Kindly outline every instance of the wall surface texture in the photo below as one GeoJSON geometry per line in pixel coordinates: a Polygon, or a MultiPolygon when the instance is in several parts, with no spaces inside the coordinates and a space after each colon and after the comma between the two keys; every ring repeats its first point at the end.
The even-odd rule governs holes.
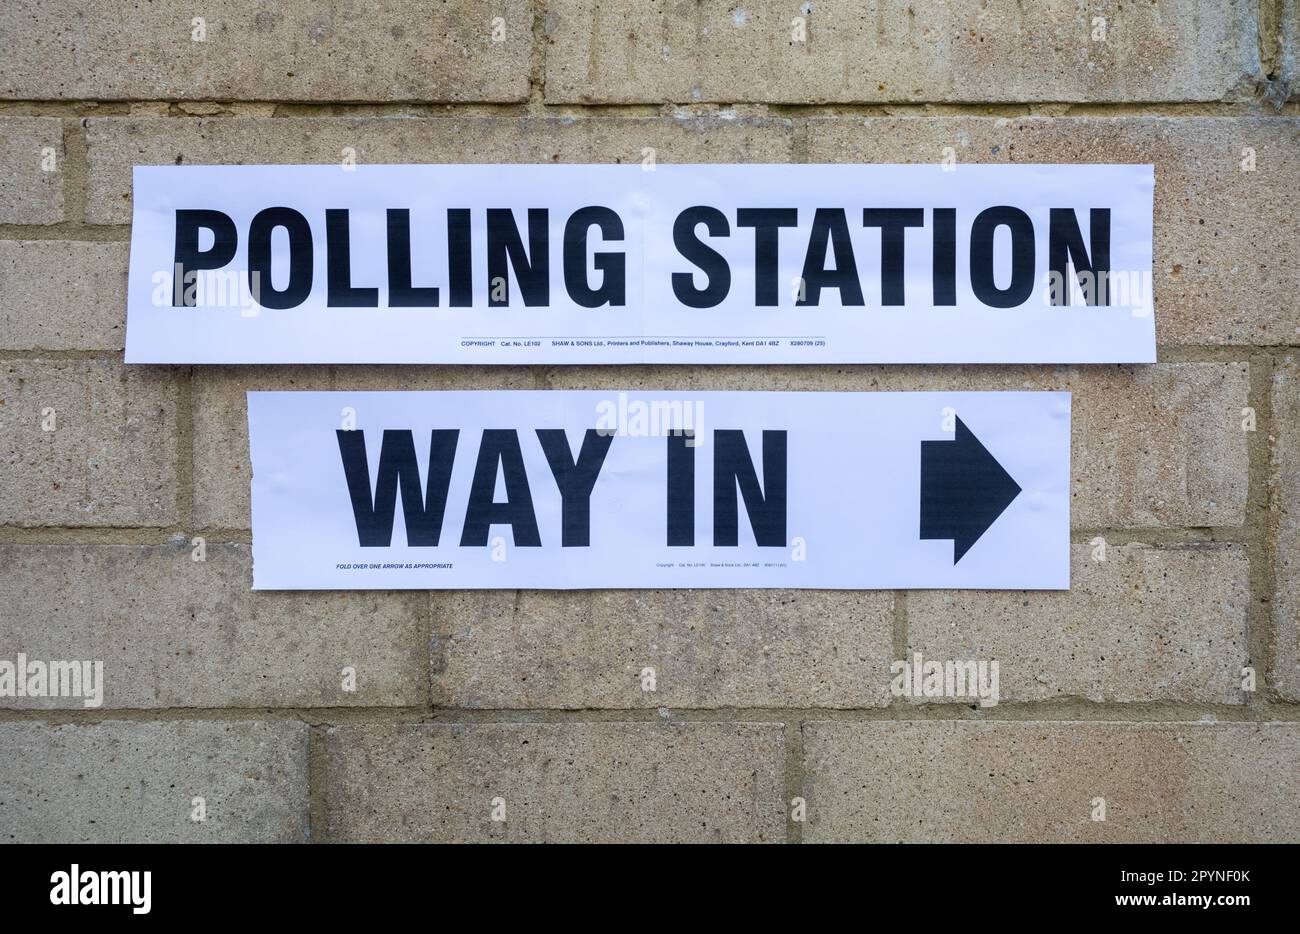
{"type": "Polygon", "coordinates": [[[0,11],[0,659],[102,659],[104,706],[63,698],[0,698],[0,841],[1300,841],[1300,0],[907,1],[903,0],[290,0],[5,0],[0,11]],[[1152,162],[1156,167],[1155,285],[1159,364],[1081,367],[126,367],[122,361],[133,164],[413,162],[673,162],[939,162],[949,148],[961,163],[1152,162]],[[1067,592],[604,591],[251,593],[246,389],[348,389],[1067,389],[1073,391],[1072,588],[1067,592]],[[997,707],[894,697],[888,666],[919,651],[927,658],[999,659],[1002,697],[997,707]]]}

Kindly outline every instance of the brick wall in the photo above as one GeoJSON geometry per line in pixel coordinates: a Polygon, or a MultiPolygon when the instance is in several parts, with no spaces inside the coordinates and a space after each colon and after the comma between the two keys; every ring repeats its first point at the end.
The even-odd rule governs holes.
{"type": "Polygon", "coordinates": [[[1153,0],[1139,4],[811,0],[491,0],[258,3],[254,0],[9,0],[0,10],[0,564],[0,658],[103,659],[105,705],[88,711],[73,699],[0,698],[0,841],[575,840],[1300,840],[1300,124],[1298,0],[1153,0]],[[122,359],[132,164],[338,162],[349,148],[360,162],[639,162],[649,147],[660,162],[936,162],[950,146],[960,162],[1152,162],[1157,167],[1155,273],[1159,364],[1127,367],[124,367],[122,359]],[[246,389],[672,388],[695,389],[1070,389],[1074,394],[1071,589],[1067,592],[604,591],[251,593],[246,389]],[[1003,701],[992,708],[893,697],[888,665],[919,651],[927,657],[1000,659],[1003,701]],[[656,669],[656,691],[642,691],[642,668],[656,669]],[[357,690],[343,690],[342,668],[356,668],[357,690]],[[1242,667],[1256,669],[1256,690],[1243,690],[1242,667]]]}

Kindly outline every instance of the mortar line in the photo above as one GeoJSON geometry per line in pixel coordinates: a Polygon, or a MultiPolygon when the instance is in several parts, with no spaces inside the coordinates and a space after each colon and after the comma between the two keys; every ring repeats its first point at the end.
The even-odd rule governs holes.
{"type": "Polygon", "coordinates": [[[62,122],[62,132],[64,155],[62,178],[62,188],[64,208],[63,215],[65,223],[84,224],[87,208],[88,143],[79,118],[65,118],[62,122]]]}
{"type": "Polygon", "coordinates": [[[199,534],[211,545],[251,545],[251,536],[248,530],[229,531],[192,528],[179,524],[173,526],[138,528],[116,527],[70,527],[54,526],[38,527],[0,526],[0,544],[15,545],[75,545],[164,546],[173,545],[178,537],[188,538],[199,534]]]}
{"type": "Polygon", "coordinates": [[[1277,69],[1279,65],[1281,51],[1281,19],[1283,0],[1257,0],[1257,38],[1260,69],[1266,81],[1272,82],[1278,79],[1277,69]]]}
{"type": "Polygon", "coordinates": [[[310,723],[307,732],[308,749],[307,766],[308,798],[308,816],[309,842],[314,843],[327,842],[326,827],[328,815],[328,803],[326,798],[327,776],[328,765],[324,747],[323,731],[325,727],[310,723]]]}
{"type": "Polygon", "coordinates": [[[0,709],[0,723],[42,723],[48,725],[90,725],[115,722],[230,721],[299,721],[315,727],[359,725],[513,724],[620,723],[662,724],[687,723],[793,723],[806,721],[897,722],[958,721],[980,723],[1045,722],[1104,724],[1161,724],[1175,726],[1287,723],[1300,723],[1300,702],[1269,700],[1253,705],[1158,701],[1125,703],[1113,701],[1095,702],[1071,698],[1033,701],[1003,701],[994,707],[982,708],[961,703],[916,703],[866,708],[788,708],[784,707],[517,709],[426,707],[169,708],[93,709],[0,709]]]}
{"type": "Polygon", "coordinates": [[[128,242],[130,238],[131,225],[93,225],[82,221],[64,219],[62,223],[41,225],[33,224],[0,224],[0,239],[33,241],[52,240],[99,243],[112,242],[128,242]]]}
{"type": "Polygon", "coordinates": [[[791,128],[790,155],[790,163],[795,164],[808,164],[812,146],[811,139],[810,124],[808,120],[800,119],[795,119],[791,128]]]}
{"type": "Polygon", "coordinates": [[[532,41],[529,64],[529,95],[524,107],[529,114],[541,114],[545,112],[546,49],[547,45],[544,26],[545,18],[548,12],[547,0],[534,0],[532,21],[530,25],[532,41]]]}
{"type": "Polygon", "coordinates": [[[894,610],[892,620],[892,644],[894,660],[906,659],[909,648],[908,605],[908,590],[895,590],[893,594],[894,598],[894,610]]]}
{"type": "Polygon", "coordinates": [[[1269,678],[1274,666],[1273,647],[1274,638],[1273,601],[1276,591],[1276,542],[1278,515],[1271,502],[1272,451],[1270,441],[1275,435],[1272,402],[1272,384],[1275,362],[1271,355],[1258,355],[1250,363],[1250,385],[1247,404],[1255,414],[1255,431],[1247,434],[1248,464],[1247,527],[1252,531],[1246,543],[1249,566],[1250,607],[1247,616],[1247,662],[1256,672],[1256,691],[1247,696],[1247,704],[1258,705],[1262,695],[1272,695],[1276,691],[1269,678]]]}
{"type": "Polygon", "coordinates": [[[65,117],[83,118],[155,116],[172,119],[228,119],[242,116],[291,117],[344,117],[369,116],[430,117],[456,115],[489,117],[548,116],[662,116],[677,112],[705,115],[719,111],[748,116],[908,117],[1099,117],[1122,116],[1159,117],[1212,117],[1291,116],[1300,111],[1300,101],[1270,102],[1263,94],[1202,101],[1137,100],[1117,101],[1037,100],[942,101],[925,99],[830,102],[783,102],[736,100],[678,100],[586,102],[545,100],[544,74],[538,83],[530,60],[530,91],[524,99],[511,101],[376,101],[354,100],[320,101],[260,98],[224,99],[141,98],[109,100],[16,99],[0,102],[0,117],[65,117]]]}
{"type": "Polygon", "coordinates": [[[803,839],[803,822],[792,820],[793,799],[804,797],[804,754],[802,738],[803,725],[801,720],[785,719],[783,730],[784,770],[784,785],[785,795],[782,803],[785,816],[785,842],[791,844],[801,844],[803,839]]]}
{"type": "Polygon", "coordinates": [[[424,621],[424,654],[425,658],[424,673],[424,695],[430,715],[436,707],[437,676],[445,667],[446,644],[438,632],[437,612],[436,603],[439,592],[430,590],[426,595],[424,621]]]}
{"type": "MultiPolygon", "coordinates": [[[[194,526],[194,505],[196,494],[194,487],[193,398],[193,367],[182,367],[177,375],[176,458],[177,498],[176,509],[177,519],[182,526],[191,530],[194,526]]],[[[188,535],[192,538],[194,534],[192,530],[188,535]]]]}
{"type": "Polygon", "coordinates": [[[1121,545],[1136,544],[1173,548],[1177,547],[1222,544],[1246,544],[1251,534],[1244,524],[1238,527],[1206,527],[1198,526],[1155,528],[1121,528],[1075,527],[1070,530],[1070,543],[1077,545],[1091,544],[1094,538],[1103,537],[1109,545],[1121,545]]]}

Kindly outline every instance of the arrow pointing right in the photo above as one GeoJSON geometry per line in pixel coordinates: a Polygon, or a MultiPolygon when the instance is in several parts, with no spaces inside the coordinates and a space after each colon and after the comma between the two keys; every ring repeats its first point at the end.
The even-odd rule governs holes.
{"type": "Polygon", "coordinates": [[[957,417],[954,440],[921,441],[920,539],[952,539],[954,543],[954,565],[961,559],[1021,492],[1021,488],[962,421],[957,417]]]}

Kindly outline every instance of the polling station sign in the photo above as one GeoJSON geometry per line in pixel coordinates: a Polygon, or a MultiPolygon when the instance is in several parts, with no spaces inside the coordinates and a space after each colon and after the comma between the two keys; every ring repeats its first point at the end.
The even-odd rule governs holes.
{"type": "Polygon", "coordinates": [[[950,392],[884,393],[509,391],[505,392],[249,392],[254,589],[666,588],[1068,588],[1070,395],[1056,392],[950,392]]]}
{"type": "Polygon", "coordinates": [[[456,364],[795,363],[1130,363],[1155,361],[1152,270],[1152,165],[547,165],[168,166],[135,168],[126,360],[135,363],[452,363],[456,364]]]}

